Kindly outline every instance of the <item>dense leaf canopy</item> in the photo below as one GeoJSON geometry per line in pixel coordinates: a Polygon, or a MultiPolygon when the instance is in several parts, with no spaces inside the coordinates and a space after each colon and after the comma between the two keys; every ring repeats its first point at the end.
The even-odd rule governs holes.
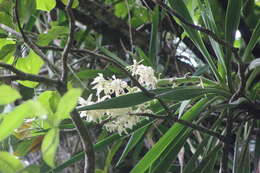
{"type": "Polygon", "coordinates": [[[89,173],[120,173],[124,172],[137,173],[218,173],[241,173],[260,172],[260,33],[260,0],[95,0],[0,0],[0,173],[80,172],[89,173]]]}

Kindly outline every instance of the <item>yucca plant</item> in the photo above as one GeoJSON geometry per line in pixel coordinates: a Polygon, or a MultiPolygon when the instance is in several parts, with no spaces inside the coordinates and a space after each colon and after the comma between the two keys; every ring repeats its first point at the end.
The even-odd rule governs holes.
{"type": "Polygon", "coordinates": [[[156,1],[117,1],[109,0],[96,2],[79,0],[44,0],[10,1],[0,0],[0,65],[1,69],[0,102],[1,109],[0,122],[0,139],[1,143],[0,162],[0,172],[48,172],[77,171],[89,173],[129,172],[134,173],[180,173],[206,173],[227,172],[240,173],[259,172],[259,147],[260,85],[259,81],[260,71],[260,60],[255,50],[259,48],[260,26],[258,1],[228,0],[226,4],[222,2],[205,0],[188,1],[182,0],[156,1]],[[249,39],[236,37],[241,23],[249,16],[248,8],[255,9],[250,18],[252,31],[249,39]],[[65,142],[76,146],[65,162],[63,158],[62,147],[65,142]],[[26,45],[26,49],[31,51],[25,56],[21,56],[20,45],[26,45]],[[85,160],[73,170],[72,165],[81,160],[85,160]],[[81,146],[76,144],[73,136],[78,136],[81,146]],[[35,156],[30,155],[33,151],[42,151],[35,156]],[[77,131],[70,137],[65,136],[71,132],[77,131]],[[184,55],[178,53],[187,51],[184,55]],[[28,165],[23,165],[26,160],[28,165]],[[32,9],[26,12],[26,8],[32,9]]]}

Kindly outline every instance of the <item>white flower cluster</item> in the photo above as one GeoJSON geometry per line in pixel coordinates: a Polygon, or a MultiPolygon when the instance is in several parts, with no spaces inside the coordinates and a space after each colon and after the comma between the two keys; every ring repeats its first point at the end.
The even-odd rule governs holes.
{"type": "MultiPolygon", "coordinates": [[[[146,103],[133,107],[116,109],[98,110],[81,111],[80,114],[81,117],[86,117],[88,121],[101,122],[101,120],[110,119],[104,126],[109,132],[117,132],[120,134],[127,133],[127,129],[131,129],[143,118],[136,116],[132,115],[133,113],[142,112],[151,112],[147,107],[147,103],[146,103]]],[[[139,89],[135,87],[131,87],[124,81],[113,76],[111,79],[105,79],[103,74],[98,74],[98,76],[94,79],[92,83],[93,87],[96,91],[97,100],[92,102],[92,93],[87,100],[79,97],[79,102],[80,106],[85,106],[100,102],[111,98],[112,95],[117,96],[115,97],[122,95],[139,91],[139,89]]],[[[139,82],[145,87],[151,89],[155,87],[157,80],[155,76],[154,70],[150,67],[145,66],[141,64],[140,66],[135,60],[133,65],[128,67],[131,72],[133,76],[137,77],[139,82]]]]}
{"type": "Polygon", "coordinates": [[[135,60],[134,59],[134,64],[128,67],[128,68],[132,73],[132,75],[138,78],[138,82],[144,86],[150,89],[154,89],[156,85],[157,81],[157,77],[156,79],[153,68],[140,64],[135,60]]]}

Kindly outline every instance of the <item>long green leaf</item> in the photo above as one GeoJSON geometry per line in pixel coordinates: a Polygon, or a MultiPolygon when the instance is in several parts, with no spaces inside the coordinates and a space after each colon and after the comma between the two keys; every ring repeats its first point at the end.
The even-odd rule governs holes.
{"type": "Polygon", "coordinates": [[[248,61],[250,59],[249,56],[255,45],[256,45],[260,38],[260,20],[258,20],[258,22],[254,30],[250,40],[246,48],[242,58],[243,60],[244,61],[248,61]]]}
{"type": "Polygon", "coordinates": [[[156,173],[158,172],[163,173],[167,173],[171,167],[173,162],[177,157],[180,150],[183,146],[187,139],[190,135],[192,131],[193,130],[189,128],[185,129],[182,129],[174,139],[172,143],[169,145],[160,158],[158,158],[159,162],[160,163],[156,164],[155,168],[152,168],[152,173],[156,173]]]}
{"type": "Polygon", "coordinates": [[[106,55],[111,58],[111,60],[116,62],[123,66],[124,67],[129,66],[129,64],[128,64],[117,56],[117,55],[107,49],[103,47],[99,46],[99,49],[106,55]]]}
{"type": "Polygon", "coordinates": [[[201,173],[205,171],[210,171],[208,170],[213,168],[211,167],[214,167],[214,163],[213,165],[208,165],[212,162],[212,158],[214,162],[218,153],[222,147],[221,145],[218,145],[214,147],[204,158],[196,169],[193,170],[192,173],[201,173]],[[207,169],[208,168],[210,169],[207,169]]]}
{"type": "MultiPolygon", "coordinates": [[[[194,87],[184,86],[186,87],[167,88],[163,88],[152,90],[150,90],[150,92],[156,94],[156,96],[164,99],[168,99],[176,101],[181,101],[191,99],[198,96],[205,94],[213,93],[227,97],[231,96],[230,95],[229,93],[223,90],[214,88],[208,88],[194,87]]],[[[138,92],[117,97],[94,104],[93,105],[85,106],[77,108],[78,111],[80,111],[98,109],[106,109],[123,108],[132,106],[136,105],[152,100],[153,98],[147,96],[143,93],[142,92],[138,92]]]]}
{"type": "Polygon", "coordinates": [[[196,165],[196,161],[200,155],[202,155],[204,148],[206,145],[208,141],[209,137],[206,137],[197,147],[196,151],[189,160],[186,164],[184,168],[183,173],[190,173],[190,172],[196,165]]]}
{"type": "MultiPolygon", "coordinates": [[[[217,69],[215,64],[205,46],[199,33],[194,29],[182,23],[182,26],[188,34],[190,38],[195,44],[201,52],[205,58],[209,65],[211,70],[215,76],[217,80],[223,83],[223,80],[220,75],[217,69]]],[[[193,23],[192,17],[191,17],[187,8],[183,1],[179,0],[169,0],[169,2],[172,8],[180,14],[183,18],[185,18],[188,22],[193,23]]]]}
{"type": "MultiPolygon", "coordinates": [[[[167,131],[165,135],[163,135],[160,139],[153,147],[131,171],[131,173],[142,173],[149,169],[152,165],[163,153],[167,148],[168,146],[172,144],[173,141],[183,129],[187,129],[188,128],[180,124],[176,123],[167,131]]],[[[187,121],[191,121],[196,118],[206,105],[209,100],[208,98],[204,98],[206,99],[202,99],[198,102],[183,115],[182,119],[187,121]]]]}
{"type": "Polygon", "coordinates": [[[142,138],[149,127],[150,126],[145,126],[139,129],[131,135],[131,137],[128,142],[125,148],[116,165],[117,167],[121,162],[127,155],[138,143],[142,138]]]}
{"type": "MultiPolygon", "coordinates": [[[[225,19],[225,40],[231,44],[232,46],[235,39],[235,35],[239,24],[240,18],[240,12],[242,3],[241,1],[243,0],[229,0],[225,19]]],[[[225,60],[227,72],[227,76],[228,84],[230,89],[233,89],[231,75],[231,69],[232,53],[230,48],[226,47],[226,55],[225,60]]]]}
{"type": "Polygon", "coordinates": [[[104,173],[109,173],[109,169],[111,165],[112,160],[116,153],[119,149],[122,144],[123,140],[121,140],[117,141],[112,147],[111,145],[111,148],[108,153],[106,158],[104,170],[104,173]]]}
{"type": "MultiPolygon", "coordinates": [[[[210,4],[208,0],[204,1],[204,5],[202,0],[199,1],[200,5],[198,6],[200,6],[202,13],[202,18],[206,27],[212,31],[219,36],[219,30],[215,22],[214,15],[213,17],[211,6],[210,8],[210,4]]],[[[218,59],[220,75],[221,73],[223,78],[226,73],[225,60],[224,53],[220,44],[215,41],[215,40],[210,37],[209,36],[210,42],[215,53],[218,59]]]]}

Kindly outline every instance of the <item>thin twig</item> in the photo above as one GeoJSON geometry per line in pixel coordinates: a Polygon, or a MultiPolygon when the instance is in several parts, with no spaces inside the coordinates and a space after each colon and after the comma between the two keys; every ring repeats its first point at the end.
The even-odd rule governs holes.
{"type": "Polygon", "coordinates": [[[226,143],[226,139],[224,135],[223,137],[222,135],[208,129],[197,125],[187,121],[180,119],[176,118],[178,117],[172,116],[166,116],[160,115],[160,116],[155,114],[149,113],[134,113],[130,115],[142,116],[156,119],[171,120],[172,120],[183,125],[199,131],[205,133],[209,135],[217,138],[221,141],[225,143],[226,143]]]}
{"type": "Polygon", "coordinates": [[[132,33],[131,18],[130,8],[129,5],[128,0],[125,0],[126,5],[128,13],[128,18],[129,32],[129,38],[131,46],[131,52],[133,52],[133,40],[132,33]]]}
{"type": "Polygon", "coordinates": [[[0,76],[0,80],[7,80],[11,81],[18,80],[25,80],[39,82],[47,84],[56,85],[58,84],[58,80],[48,78],[43,76],[37,75],[26,73],[22,71],[21,71],[13,66],[12,65],[0,62],[0,67],[2,67],[16,74],[17,75],[12,75],[0,76]]]}
{"type": "Polygon", "coordinates": [[[74,36],[75,24],[75,19],[71,8],[73,3],[73,0],[69,0],[68,3],[65,8],[66,13],[68,18],[69,24],[69,30],[70,28],[68,39],[64,49],[62,53],[62,68],[63,66],[61,80],[65,82],[67,82],[68,71],[68,65],[67,63],[68,55],[72,47],[73,43],[74,36]]]}
{"type": "Polygon", "coordinates": [[[22,38],[22,35],[13,29],[9,27],[4,24],[0,24],[0,28],[7,32],[12,34],[19,38],[22,38]]]}
{"type": "Polygon", "coordinates": [[[41,50],[41,49],[38,48],[27,36],[23,30],[22,26],[21,25],[19,16],[18,7],[18,0],[15,1],[15,6],[14,10],[17,23],[18,27],[19,30],[24,41],[28,47],[32,49],[35,53],[43,59],[51,70],[56,74],[60,74],[60,72],[58,68],[54,65],[52,63],[41,50]]]}

